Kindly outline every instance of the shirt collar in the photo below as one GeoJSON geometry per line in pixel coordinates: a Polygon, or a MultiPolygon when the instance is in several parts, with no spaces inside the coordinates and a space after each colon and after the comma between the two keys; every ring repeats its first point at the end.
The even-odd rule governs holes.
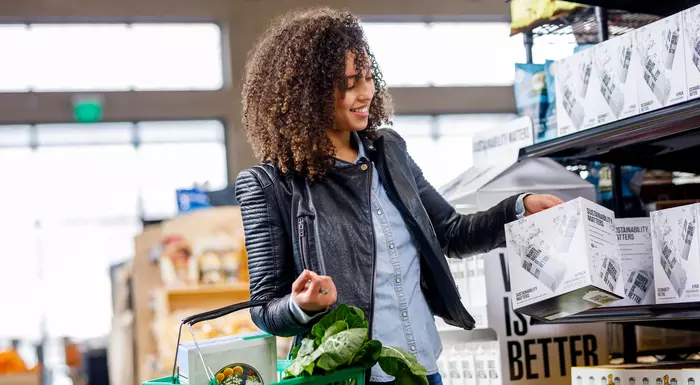
{"type": "Polygon", "coordinates": [[[368,161],[369,160],[366,154],[366,151],[363,140],[357,132],[352,132],[351,134],[351,138],[355,143],[357,145],[358,153],[357,159],[355,160],[355,164],[357,164],[364,161],[368,161]]]}

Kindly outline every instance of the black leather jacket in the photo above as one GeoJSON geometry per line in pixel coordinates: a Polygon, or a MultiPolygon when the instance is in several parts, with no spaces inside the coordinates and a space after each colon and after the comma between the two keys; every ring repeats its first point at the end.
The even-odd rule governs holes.
{"type": "MultiPolygon", "coordinates": [[[[305,268],[333,278],[338,294],[337,302],[360,307],[372,320],[375,257],[375,239],[371,214],[371,185],[373,168],[366,164],[335,166],[323,183],[311,183],[298,174],[282,175],[275,166],[263,164],[244,171],[237,177],[236,195],[241,206],[248,260],[251,300],[269,301],[266,306],[251,309],[252,319],[261,329],[278,336],[297,336],[308,331],[309,326],[298,323],[291,312],[288,302],[293,281],[305,268]]],[[[424,178],[419,168],[408,154],[403,139],[392,130],[381,130],[378,139],[371,141],[361,134],[369,156],[390,198],[402,215],[417,245],[421,258],[422,288],[431,310],[449,324],[468,329],[474,328],[474,321],[462,304],[444,256],[457,257],[487,252],[505,243],[504,224],[516,220],[515,207],[517,195],[509,198],[487,211],[471,215],[459,215],[424,178]]]]}

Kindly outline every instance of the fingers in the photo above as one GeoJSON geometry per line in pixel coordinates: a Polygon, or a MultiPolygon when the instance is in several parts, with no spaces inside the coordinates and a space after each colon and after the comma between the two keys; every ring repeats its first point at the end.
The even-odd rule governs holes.
{"type": "Polygon", "coordinates": [[[337,299],[337,293],[335,285],[331,277],[325,276],[321,276],[311,271],[305,270],[295,281],[292,286],[292,293],[293,299],[304,311],[318,311],[326,308],[334,304],[337,299]]]}
{"type": "Polygon", "coordinates": [[[306,287],[308,281],[311,280],[311,276],[312,272],[308,270],[304,270],[294,282],[293,281],[292,288],[292,292],[296,293],[300,293],[304,291],[305,291],[306,287]]]}
{"type": "Polygon", "coordinates": [[[564,201],[558,197],[554,195],[547,195],[548,203],[549,203],[549,207],[552,207],[564,203],[564,201]]]}

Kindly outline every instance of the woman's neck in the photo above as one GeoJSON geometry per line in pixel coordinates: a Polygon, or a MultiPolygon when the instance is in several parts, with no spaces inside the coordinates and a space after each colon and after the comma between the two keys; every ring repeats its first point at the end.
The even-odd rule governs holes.
{"type": "Polygon", "coordinates": [[[328,130],[327,134],[336,150],[335,157],[347,162],[352,163],[357,159],[358,152],[353,143],[350,131],[328,130]]]}

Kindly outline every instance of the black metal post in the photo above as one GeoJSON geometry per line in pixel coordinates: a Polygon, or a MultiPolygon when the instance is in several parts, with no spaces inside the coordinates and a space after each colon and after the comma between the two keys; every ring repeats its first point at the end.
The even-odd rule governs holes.
{"type": "Polygon", "coordinates": [[[609,37],[608,20],[608,13],[606,8],[600,7],[595,7],[595,12],[597,24],[598,31],[598,36],[599,42],[607,41],[609,37]]]}
{"type": "Polygon", "coordinates": [[[625,323],[622,325],[623,339],[623,359],[625,364],[633,364],[637,362],[637,354],[636,327],[633,323],[625,323]]]}
{"type": "Polygon", "coordinates": [[[527,31],[529,32],[524,33],[524,43],[526,58],[526,63],[528,64],[532,64],[533,62],[533,53],[534,37],[532,31],[527,31]]]}

